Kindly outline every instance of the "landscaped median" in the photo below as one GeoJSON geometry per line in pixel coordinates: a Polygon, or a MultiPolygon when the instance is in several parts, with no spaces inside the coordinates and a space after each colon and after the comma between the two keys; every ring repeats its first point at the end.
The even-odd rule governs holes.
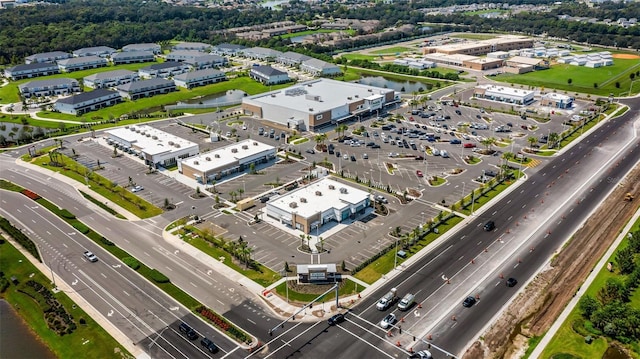
{"type": "MultiPolygon", "coordinates": [[[[62,291],[52,291],[49,279],[40,271],[15,247],[0,235],[0,289],[0,296],[10,304],[39,339],[59,358],[84,358],[90,351],[91,357],[100,358],[134,358],[131,354],[62,291]]],[[[22,233],[12,226],[7,227],[3,224],[2,229],[12,237],[16,233],[22,233]]],[[[10,323],[4,323],[3,330],[8,330],[10,323]]],[[[7,220],[0,217],[1,222],[9,224],[7,220]]]]}
{"type": "Polygon", "coordinates": [[[125,188],[118,185],[96,173],[95,171],[84,166],[78,163],[72,159],[56,151],[51,151],[48,156],[42,156],[34,158],[30,163],[60,174],[64,175],[81,183],[87,183],[92,190],[112,202],[140,218],[149,218],[161,214],[163,210],[131,193],[125,188]]]}
{"type": "MultiPolygon", "coordinates": [[[[188,294],[170,282],[169,278],[159,271],[149,267],[142,263],[125,251],[98,233],[76,218],[72,213],[65,209],[61,209],[54,204],[32,192],[14,184],[4,180],[0,180],[0,189],[4,189],[22,193],[43,206],[99,245],[141,275],[151,283],[155,285],[190,310],[201,315],[201,310],[204,306],[188,294]]],[[[251,346],[254,343],[250,336],[245,333],[228,322],[223,326],[217,325],[227,335],[238,342],[251,346]]],[[[211,323],[218,325],[215,321],[211,323]]]]}

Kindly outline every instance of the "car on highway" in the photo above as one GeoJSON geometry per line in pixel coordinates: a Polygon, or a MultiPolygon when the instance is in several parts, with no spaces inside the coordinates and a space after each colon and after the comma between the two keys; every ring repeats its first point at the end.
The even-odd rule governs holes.
{"type": "Polygon", "coordinates": [[[141,191],[144,190],[144,187],[140,185],[138,185],[134,186],[131,190],[131,192],[136,193],[141,191]]]}
{"type": "Polygon", "coordinates": [[[506,286],[509,287],[513,287],[518,283],[516,279],[511,277],[506,280],[506,286]]]}
{"type": "Polygon", "coordinates": [[[485,223],[484,227],[483,227],[485,231],[491,231],[495,229],[495,222],[493,221],[489,221],[485,223]]]}
{"type": "Polygon", "coordinates": [[[205,337],[203,337],[203,338],[201,341],[201,345],[211,353],[215,353],[219,350],[215,343],[209,339],[205,337]]]}
{"type": "Polygon", "coordinates": [[[395,314],[391,313],[384,317],[380,323],[380,327],[384,329],[386,329],[396,323],[397,319],[395,314]]]}
{"type": "Polygon", "coordinates": [[[416,176],[420,178],[424,177],[423,176],[423,172],[419,170],[416,170],[416,176]]]}
{"type": "Polygon", "coordinates": [[[97,262],[98,260],[98,258],[93,253],[89,251],[85,251],[83,254],[83,255],[88,261],[93,262],[97,262]]]}
{"type": "Polygon", "coordinates": [[[336,325],[339,323],[343,322],[345,319],[344,315],[340,313],[334,315],[328,319],[328,324],[331,325],[336,325]]]}
{"type": "Polygon", "coordinates": [[[181,323],[179,327],[180,332],[187,336],[188,339],[193,340],[194,340],[198,338],[198,334],[189,325],[185,323],[181,323]]]}
{"type": "Polygon", "coordinates": [[[473,306],[477,301],[475,297],[471,296],[468,296],[463,302],[462,304],[463,306],[468,308],[473,306]]]}
{"type": "Polygon", "coordinates": [[[431,359],[433,358],[430,352],[426,350],[422,350],[411,354],[408,358],[411,359],[431,359]]]}

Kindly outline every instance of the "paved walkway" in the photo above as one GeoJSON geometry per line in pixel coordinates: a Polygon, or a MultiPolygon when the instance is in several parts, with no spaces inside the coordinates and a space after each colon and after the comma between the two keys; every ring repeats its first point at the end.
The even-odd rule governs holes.
{"type": "Polygon", "coordinates": [[[618,236],[613,244],[609,248],[592,271],[584,283],[580,287],[577,293],[573,297],[564,310],[545,334],[532,353],[531,352],[530,358],[538,358],[554,337],[559,329],[563,325],[570,314],[579,302],[582,297],[589,288],[599,273],[606,265],[609,259],[618,248],[620,244],[640,216],[640,207],[618,236]]]}

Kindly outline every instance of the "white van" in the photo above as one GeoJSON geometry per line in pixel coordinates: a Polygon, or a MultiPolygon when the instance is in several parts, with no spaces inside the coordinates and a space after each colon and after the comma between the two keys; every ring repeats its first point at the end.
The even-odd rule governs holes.
{"type": "Polygon", "coordinates": [[[404,311],[408,310],[414,303],[415,299],[415,295],[410,293],[407,293],[400,301],[397,306],[399,310],[404,311]]]}

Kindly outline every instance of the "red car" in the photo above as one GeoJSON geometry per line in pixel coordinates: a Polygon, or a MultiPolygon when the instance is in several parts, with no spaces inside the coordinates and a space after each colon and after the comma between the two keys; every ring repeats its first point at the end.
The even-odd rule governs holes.
{"type": "Polygon", "coordinates": [[[477,146],[473,143],[464,143],[463,147],[466,148],[474,148],[477,146]]]}
{"type": "Polygon", "coordinates": [[[422,171],[418,170],[416,172],[417,177],[422,178],[423,176],[423,175],[422,171]]]}

